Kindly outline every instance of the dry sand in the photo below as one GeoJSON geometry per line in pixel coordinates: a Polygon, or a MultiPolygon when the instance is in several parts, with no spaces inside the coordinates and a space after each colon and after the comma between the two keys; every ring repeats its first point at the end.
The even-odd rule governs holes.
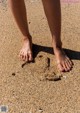
{"type": "Polygon", "coordinates": [[[27,64],[22,67],[23,62],[18,59],[18,54],[20,49],[22,45],[22,35],[18,29],[16,25],[9,7],[8,8],[7,1],[3,0],[3,2],[0,1],[0,105],[7,105],[8,107],[8,113],[80,113],[80,51],[79,53],[80,47],[80,4],[78,3],[62,4],[62,34],[63,48],[66,48],[66,51],[74,63],[74,67],[70,72],[66,73],[62,73],[58,72],[56,64],[54,55],[52,54],[51,39],[51,35],[49,29],[43,9],[41,1],[39,0],[31,1],[33,0],[26,0],[26,4],[28,16],[29,25],[31,33],[33,37],[34,48],[35,58],[35,62],[33,63],[27,64]],[[55,81],[53,80],[54,76],[62,76],[61,80],[55,81]],[[48,77],[51,76],[51,78],[48,77]]]}

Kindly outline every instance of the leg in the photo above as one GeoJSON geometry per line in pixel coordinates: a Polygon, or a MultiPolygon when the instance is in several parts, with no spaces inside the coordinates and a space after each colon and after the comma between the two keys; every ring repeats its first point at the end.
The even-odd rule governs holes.
{"type": "Polygon", "coordinates": [[[22,60],[27,61],[31,61],[32,59],[32,40],[29,32],[27,19],[26,14],[26,9],[25,5],[24,0],[9,0],[10,6],[13,14],[16,22],[23,36],[23,46],[21,50],[19,55],[22,60]]]}
{"type": "Polygon", "coordinates": [[[73,64],[71,60],[67,57],[62,48],[61,35],[60,37],[61,33],[61,11],[60,4],[60,0],[42,0],[42,1],[44,8],[45,13],[48,21],[49,25],[52,35],[52,43],[54,51],[57,61],[59,70],[62,71],[69,71],[72,67],[73,64]]]}

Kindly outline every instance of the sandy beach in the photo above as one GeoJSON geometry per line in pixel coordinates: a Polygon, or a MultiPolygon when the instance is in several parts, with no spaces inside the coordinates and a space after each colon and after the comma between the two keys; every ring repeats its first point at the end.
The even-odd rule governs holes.
{"type": "Polygon", "coordinates": [[[29,27],[31,34],[33,38],[33,45],[34,57],[35,59],[33,63],[28,64],[24,64],[24,62],[20,61],[18,57],[18,54],[22,46],[22,35],[19,30],[15,22],[12,14],[8,5],[8,1],[6,0],[0,0],[0,105],[3,105],[8,106],[8,113],[80,113],[80,3],[65,3],[61,2],[62,18],[62,31],[61,36],[62,34],[63,47],[65,51],[72,60],[74,62],[74,66],[72,70],[71,71],[66,73],[62,73],[58,71],[57,66],[53,52],[51,44],[51,36],[47,21],[44,12],[42,4],[40,0],[25,0],[27,11],[29,27]]]}

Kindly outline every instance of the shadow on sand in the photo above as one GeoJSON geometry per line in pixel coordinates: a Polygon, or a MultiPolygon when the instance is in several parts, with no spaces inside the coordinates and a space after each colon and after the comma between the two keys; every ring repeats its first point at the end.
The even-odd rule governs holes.
{"type": "MultiPolygon", "coordinates": [[[[34,52],[33,57],[35,58],[38,54],[38,53],[42,51],[43,52],[49,53],[50,54],[54,54],[53,49],[52,47],[48,47],[39,45],[33,44],[33,54],[34,52]]],[[[80,52],[78,51],[76,51],[68,49],[63,48],[63,49],[70,59],[75,60],[80,60],[80,52]]]]}

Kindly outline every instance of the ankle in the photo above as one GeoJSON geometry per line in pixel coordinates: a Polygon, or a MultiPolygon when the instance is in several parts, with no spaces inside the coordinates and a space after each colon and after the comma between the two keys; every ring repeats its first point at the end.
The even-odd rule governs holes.
{"type": "Polygon", "coordinates": [[[55,53],[62,50],[62,44],[58,45],[56,43],[53,47],[54,53],[55,53]]]}
{"type": "Polygon", "coordinates": [[[31,35],[29,34],[25,36],[23,36],[23,41],[31,41],[32,39],[31,35]]]}
{"type": "Polygon", "coordinates": [[[62,41],[59,39],[52,38],[52,45],[54,49],[58,48],[62,48],[62,41]]]}
{"type": "Polygon", "coordinates": [[[53,48],[54,50],[61,49],[62,49],[62,43],[58,43],[60,44],[53,44],[53,48]]]}

